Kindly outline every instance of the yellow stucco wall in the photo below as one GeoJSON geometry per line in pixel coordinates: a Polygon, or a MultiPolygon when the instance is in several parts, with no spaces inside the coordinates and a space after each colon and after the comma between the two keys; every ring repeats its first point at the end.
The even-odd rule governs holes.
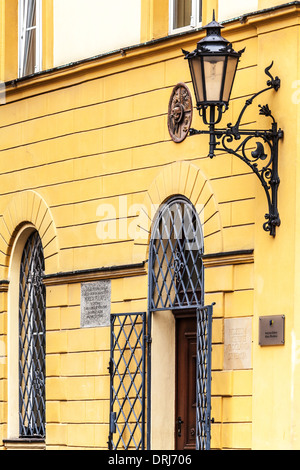
{"type": "MultiPolygon", "coordinates": [[[[300,10],[292,6],[271,15],[254,17],[245,24],[237,22],[228,25],[223,33],[239,49],[246,47],[235,82],[230,108],[221,123],[234,122],[247,97],[266,85],[264,70],[274,59],[273,71],[283,80],[281,90],[264,95],[260,104],[268,103],[285,134],[284,141],[280,143],[279,166],[280,173],[279,208],[282,223],[274,240],[262,230],[266,209],[266,199],[258,180],[243,163],[229,155],[218,155],[213,161],[207,157],[208,145],[206,136],[190,137],[179,145],[171,141],[167,125],[168,101],[174,86],[183,81],[192,89],[188,68],[180,49],[192,50],[202,34],[196,33],[129,50],[124,55],[116,54],[7,85],[5,106],[0,108],[0,234],[0,279],[9,281],[12,246],[22,224],[31,223],[40,231],[45,253],[47,281],[46,392],[47,448],[107,448],[109,409],[109,327],[80,329],[80,282],[86,278],[54,279],[49,275],[140,263],[147,260],[151,218],[137,217],[137,204],[149,212],[173,194],[184,194],[194,203],[201,204],[206,254],[254,249],[254,254],[230,257],[220,260],[212,257],[206,264],[205,277],[206,303],[216,302],[214,310],[212,366],[212,448],[222,449],[277,448],[300,448],[299,409],[299,366],[297,360],[297,349],[300,327],[297,315],[299,296],[297,289],[299,266],[297,235],[298,123],[297,82],[299,75],[297,48],[289,45],[298,43],[300,10]],[[240,370],[224,370],[224,318],[252,318],[252,367],[240,370]],[[286,344],[281,347],[261,348],[258,344],[258,318],[270,314],[286,314],[286,344]]],[[[147,310],[147,263],[142,271],[120,271],[112,280],[112,313],[147,310]]],[[[7,392],[8,306],[9,287],[4,283],[1,287],[0,328],[0,446],[7,437],[7,392]]],[[[247,124],[266,126],[266,118],[258,117],[256,103],[247,114],[247,124]]],[[[195,111],[192,127],[203,126],[195,111]]],[[[103,270],[102,278],[110,278],[110,272],[103,270]]],[[[160,367],[158,359],[151,367],[160,367]]]]}

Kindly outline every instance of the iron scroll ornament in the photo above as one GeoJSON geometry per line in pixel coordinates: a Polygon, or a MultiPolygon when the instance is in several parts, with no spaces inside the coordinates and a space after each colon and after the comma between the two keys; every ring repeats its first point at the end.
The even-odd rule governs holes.
{"type": "Polygon", "coordinates": [[[259,109],[259,114],[271,118],[272,122],[271,128],[267,130],[262,130],[240,129],[241,120],[246,110],[253,102],[256,97],[265,92],[272,89],[276,91],[280,88],[280,79],[271,75],[270,70],[273,64],[273,61],[265,70],[266,75],[270,78],[267,82],[267,87],[256,93],[246,100],[245,104],[235,124],[228,123],[226,129],[216,129],[215,126],[220,121],[221,109],[217,119],[215,119],[215,110],[211,109],[209,122],[206,118],[206,109],[201,111],[204,123],[209,126],[209,130],[198,130],[190,128],[189,135],[202,134],[210,134],[209,153],[209,158],[215,157],[215,150],[223,151],[236,156],[249,166],[259,179],[264,189],[267,198],[268,206],[268,211],[265,215],[266,222],[263,225],[263,229],[268,232],[271,236],[275,237],[276,233],[276,227],[279,227],[281,223],[278,210],[278,189],[280,182],[278,171],[278,146],[279,140],[283,138],[283,130],[279,128],[274,118],[268,105],[258,105],[259,109]],[[254,140],[257,148],[251,151],[249,148],[254,140]],[[235,146],[233,145],[236,141],[240,142],[235,146]]]}

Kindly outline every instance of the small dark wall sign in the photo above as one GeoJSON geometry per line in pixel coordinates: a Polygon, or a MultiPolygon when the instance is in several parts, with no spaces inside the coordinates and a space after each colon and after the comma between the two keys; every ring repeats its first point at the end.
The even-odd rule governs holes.
{"type": "Polygon", "coordinates": [[[169,133],[172,139],[175,143],[179,143],[183,141],[187,136],[192,122],[192,115],[193,111],[192,100],[191,94],[187,86],[183,83],[178,83],[174,88],[171,95],[169,103],[168,112],[168,127],[169,133]]]}
{"type": "Polygon", "coordinates": [[[285,342],[285,315],[279,316],[265,316],[259,318],[259,346],[278,345],[283,345],[285,342]]]}

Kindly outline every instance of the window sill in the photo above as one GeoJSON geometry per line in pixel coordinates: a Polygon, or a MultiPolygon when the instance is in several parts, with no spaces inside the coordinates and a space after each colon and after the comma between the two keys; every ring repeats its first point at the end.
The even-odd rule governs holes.
{"type": "Polygon", "coordinates": [[[45,440],[41,439],[31,438],[20,438],[18,439],[4,439],[3,441],[3,445],[6,451],[7,450],[44,450],[46,449],[45,440]]]}
{"type": "Polygon", "coordinates": [[[178,28],[174,28],[170,27],[169,30],[169,36],[179,34],[190,31],[196,31],[200,28],[202,28],[202,23],[198,23],[195,25],[189,25],[182,27],[178,28]]]}

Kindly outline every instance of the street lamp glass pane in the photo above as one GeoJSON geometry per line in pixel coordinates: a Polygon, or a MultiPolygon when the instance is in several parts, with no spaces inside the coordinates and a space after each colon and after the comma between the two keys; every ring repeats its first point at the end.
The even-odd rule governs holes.
{"type": "Polygon", "coordinates": [[[238,58],[236,57],[228,57],[228,58],[225,81],[224,86],[223,96],[223,100],[224,102],[228,102],[229,100],[235,74],[238,62],[238,58]]]}
{"type": "Polygon", "coordinates": [[[206,101],[212,101],[216,102],[221,101],[221,94],[223,75],[224,69],[225,57],[219,56],[208,56],[204,58],[204,69],[206,88],[206,101]]]}
{"type": "Polygon", "coordinates": [[[203,84],[202,73],[202,69],[201,58],[197,56],[189,60],[191,74],[197,105],[201,102],[205,101],[204,100],[203,84]]]}

